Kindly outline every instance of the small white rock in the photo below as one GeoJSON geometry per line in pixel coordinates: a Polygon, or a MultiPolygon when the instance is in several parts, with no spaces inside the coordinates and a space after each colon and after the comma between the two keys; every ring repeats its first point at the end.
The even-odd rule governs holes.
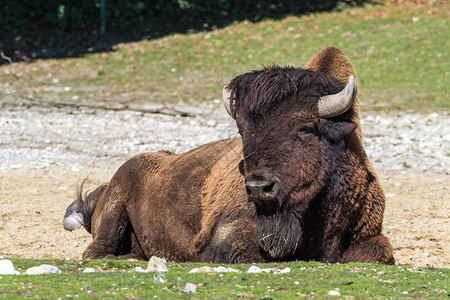
{"type": "Polygon", "coordinates": [[[195,293],[197,290],[197,286],[194,284],[190,283],[186,283],[184,291],[186,293],[195,293]]]}
{"type": "Polygon", "coordinates": [[[83,273],[95,273],[96,272],[95,269],[89,267],[85,269],[84,268],[83,273]]]}
{"type": "Polygon", "coordinates": [[[228,273],[229,272],[234,272],[239,273],[242,271],[235,269],[231,268],[227,268],[228,273]]]}
{"type": "Polygon", "coordinates": [[[195,269],[191,269],[188,273],[197,273],[199,269],[200,268],[193,268],[195,269]]]}
{"type": "Polygon", "coordinates": [[[215,267],[213,268],[215,272],[220,273],[224,273],[228,272],[228,269],[222,266],[218,266],[220,267],[215,267]]]}
{"type": "Polygon", "coordinates": [[[260,268],[256,266],[252,266],[248,269],[247,273],[260,273],[262,272],[261,268],[260,268]]]}
{"type": "Polygon", "coordinates": [[[216,272],[221,273],[234,272],[239,273],[240,271],[236,269],[231,268],[227,268],[220,266],[219,267],[215,267],[213,268],[216,272]]]}
{"type": "Polygon", "coordinates": [[[148,271],[153,272],[167,272],[168,270],[168,269],[165,263],[166,263],[166,260],[163,258],[159,258],[155,256],[152,256],[149,261],[147,268],[148,271]]]}
{"type": "Polygon", "coordinates": [[[26,275],[41,275],[48,274],[50,273],[46,270],[42,268],[38,267],[30,267],[32,268],[28,268],[25,272],[26,275]]]}
{"type": "Polygon", "coordinates": [[[213,127],[217,125],[217,121],[213,120],[208,120],[206,123],[207,125],[213,127]]]}
{"type": "Polygon", "coordinates": [[[43,264],[38,267],[45,270],[49,273],[52,274],[62,273],[61,272],[61,271],[58,267],[51,265],[45,264],[43,264]]]}
{"type": "Polygon", "coordinates": [[[139,267],[135,267],[133,270],[137,272],[145,273],[150,272],[148,270],[144,270],[142,267],[138,266],[139,267]]]}
{"type": "Polygon", "coordinates": [[[12,275],[17,274],[14,272],[16,272],[13,265],[12,261],[8,260],[0,260],[0,274],[5,275],[12,275]]]}
{"type": "Polygon", "coordinates": [[[285,268],[279,271],[280,274],[288,273],[291,272],[291,269],[288,267],[285,268]]]}
{"type": "Polygon", "coordinates": [[[329,296],[339,296],[341,295],[340,292],[339,292],[335,290],[330,290],[328,293],[329,296]]]}

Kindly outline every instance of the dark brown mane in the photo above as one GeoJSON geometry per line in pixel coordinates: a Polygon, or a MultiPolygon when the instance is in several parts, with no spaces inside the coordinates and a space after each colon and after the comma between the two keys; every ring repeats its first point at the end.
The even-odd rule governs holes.
{"type": "Polygon", "coordinates": [[[321,96],[336,93],[344,88],[345,84],[334,78],[323,73],[301,68],[295,68],[290,66],[282,67],[276,65],[265,67],[261,70],[252,71],[241,75],[232,80],[228,86],[233,96],[232,99],[231,108],[239,111],[244,108],[253,114],[261,114],[276,105],[280,103],[283,99],[287,99],[294,95],[300,95],[300,93],[306,93],[307,95],[320,97],[321,96]]]}

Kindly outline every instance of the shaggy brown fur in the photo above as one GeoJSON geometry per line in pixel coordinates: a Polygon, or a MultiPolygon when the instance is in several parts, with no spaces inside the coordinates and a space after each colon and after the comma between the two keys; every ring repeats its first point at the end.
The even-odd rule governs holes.
{"type": "Polygon", "coordinates": [[[346,262],[353,261],[392,264],[394,260],[390,243],[381,233],[385,199],[376,175],[362,148],[357,99],[348,111],[336,117],[324,119],[318,115],[317,102],[320,96],[337,93],[343,88],[349,75],[355,75],[352,65],[339,49],[327,48],[317,54],[307,65],[307,69],[272,67],[238,76],[229,85],[233,102],[232,108],[242,137],[214,142],[180,155],[171,155],[166,152],[144,153],[129,160],[116,173],[99,199],[92,217],[92,231],[93,241],[84,252],[83,258],[122,258],[133,257],[147,259],[153,255],[165,257],[170,260],[233,263],[243,263],[299,259],[332,262],[346,262]],[[259,202],[246,195],[252,192],[245,186],[250,182],[259,182],[264,179],[274,183],[263,188],[276,191],[276,198],[268,206],[266,200],[259,202]]]}
{"type": "MultiPolygon", "coordinates": [[[[232,115],[236,112],[244,109],[254,115],[260,115],[271,110],[272,107],[280,104],[280,103],[293,96],[301,96],[303,91],[318,96],[333,94],[341,90],[346,85],[334,78],[324,74],[305,69],[290,67],[271,66],[261,70],[255,71],[241,75],[232,80],[228,87],[235,92],[234,96],[235,103],[231,103],[232,111],[232,115]]],[[[317,101],[310,103],[312,111],[317,105],[317,101]]]]}

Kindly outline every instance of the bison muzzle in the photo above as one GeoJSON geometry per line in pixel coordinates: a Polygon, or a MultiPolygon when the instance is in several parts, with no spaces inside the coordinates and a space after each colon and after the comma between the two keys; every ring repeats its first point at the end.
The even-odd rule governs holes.
{"type": "Polygon", "coordinates": [[[393,249],[387,238],[381,234],[385,202],[385,197],[373,168],[364,151],[358,109],[358,98],[356,74],[350,62],[338,48],[327,48],[316,54],[304,68],[274,66],[236,76],[223,90],[224,105],[227,111],[235,120],[241,137],[212,142],[180,155],[171,154],[166,151],[140,154],[127,161],[116,173],[107,185],[103,185],[83,198],[81,188],[77,199],[67,208],[64,226],[69,230],[82,226],[92,233],[93,241],[84,252],[83,258],[132,258],[147,259],[153,255],[162,256],[174,261],[196,261],[222,263],[247,263],[288,260],[312,260],[343,263],[352,261],[394,264],[393,249]]]}

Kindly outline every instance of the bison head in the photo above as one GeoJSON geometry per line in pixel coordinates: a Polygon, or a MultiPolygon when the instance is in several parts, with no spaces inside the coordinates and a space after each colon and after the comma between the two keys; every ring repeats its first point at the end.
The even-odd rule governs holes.
{"type": "Polygon", "coordinates": [[[331,173],[338,171],[334,167],[336,160],[343,160],[342,155],[346,150],[344,140],[357,126],[346,113],[352,105],[356,94],[356,79],[351,75],[346,84],[328,75],[310,70],[275,66],[237,76],[223,91],[226,110],[235,119],[242,138],[244,159],[240,167],[241,172],[245,177],[245,186],[249,201],[254,202],[258,216],[257,233],[260,246],[273,258],[281,258],[294,253],[302,241],[302,217],[311,201],[326,192],[327,179],[331,173]]]}

